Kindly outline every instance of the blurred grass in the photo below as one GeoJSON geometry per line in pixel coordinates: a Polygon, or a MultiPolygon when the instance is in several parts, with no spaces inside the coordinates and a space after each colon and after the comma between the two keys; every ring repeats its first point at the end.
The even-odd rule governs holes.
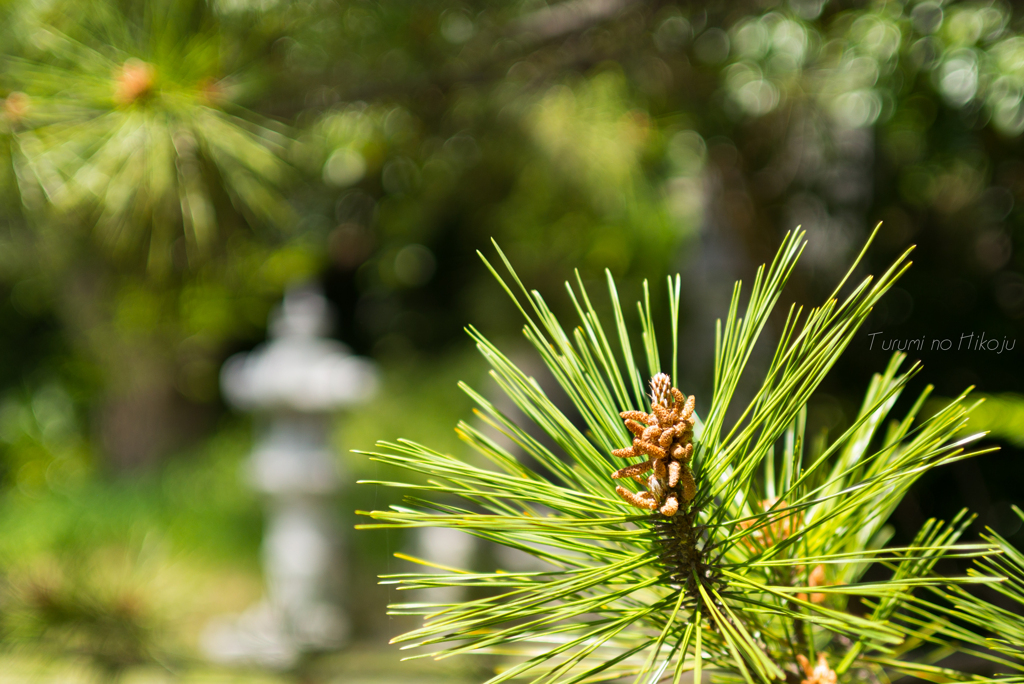
{"type": "Polygon", "coordinates": [[[167,463],[162,469],[131,480],[93,477],[58,490],[9,489],[0,500],[0,567],[3,573],[2,616],[5,641],[24,653],[69,654],[82,657],[109,674],[154,661],[191,659],[196,647],[196,636],[213,614],[239,611],[260,596],[258,550],[261,520],[256,496],[241,485],[238,468],[249,446],[249,432],[243,422],[231,419],[213,439],[167,463]]]}
{"type": "MultiPolygon", "coordinates": [[[[206,624],[215,616],[240,612],[259,599],[263,591],[258,558],[263,519],[257,494],[244,485],[243,466],[252,444],[249,420],[227,415],[215,436],[145,475],[116,478],[93,473],[68,482],[32,487],[9,487],[0,497],[0,622],[5,650],[0,653],[0,680],[35,682],[122,681],[157,682],[288,681],[288,677],[216,669],[202,663],[198,640],[206,624]]],[[[461,448],[452,427],[469,413],[469,403],[456,385],[458,379],[479,379],[484,366],[464,349],[428,363],[409,354],[394,358],[382,367],[382,390],[374,400],[338,420],[334,438],[346,486],[337,504],[348,553],[350,585],[349,608],[361,646],[313,661],[292,676],[315,681],[430,681],[430,668],[418,662],[399,665],[400,652],[385,647],[389,637],[401,630],[379,608],[388,598],[386,589],[377,585],[376,575],[389,570],[392,554],[408,542],[396,534],[351,531],[355,511],[384,504],[377,488],[355,486],[356,479],[383,475],[367,458],[349,453],[350,448],[371,448],[376,439],[405,435],[452,450],[461,448]]],[[[440,670],[436,680],[459,681],[449,670],[440,670]]]]}
{"type": "MultiPolygon", "coordinates": [[[[152,666],[143,666],[130,669],[121,674],[118,680],[121,684],[259,684],[284,684],[288,682],[313,682],[325,684],[446,684],[462,684],[481,680],[465,663],[419,661],[399,663],[392,650],[372,649],[355,649],[320,659],[300,672],[278,673],[254,670],[229,670],[202,665],[185,670],[173,671],[152,666]]],[[[96,669],[88,660],[68,658],[50,661],[37,655],[7,654],[0,663],[4,684],[101,684],[109,681],[105,673],[96,669]]]]}

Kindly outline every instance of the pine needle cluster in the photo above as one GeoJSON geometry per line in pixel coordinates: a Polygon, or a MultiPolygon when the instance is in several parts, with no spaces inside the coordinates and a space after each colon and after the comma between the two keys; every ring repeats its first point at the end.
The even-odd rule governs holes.
{"type": "Polygon", "coordinates": [[[420,560],[426,571],[384,577],[402,590],[448,587],[472,588],[478,598],[454,603],[405,603],[390,607],[395,614],[423,616],[423,626],[393,639],[404,647],[425,649],[417,657],[491,653],[503,664],[488,683],[519,679],[535,682],[680,682],[688,672],[697,682],[710,671],[716,681],[830,683],[860,679],[884,682],[902,673],[934,679],[966,678],[934,664],[962,634],[955,633],[937,595],[970,598],[963,585],[996,582],[991,571],[952,577],[935,572],[942,558],[988,558],[999,551],[996,538],[968,545],[959,541],[972,519],[964,513],[949,522],[929,521],[909,546],[891,546],[887,519],[912,483],[931,469],[980,453],[964,430],[971,405],[966,392],[930,416],[920,415],[931,388],[925,389],[902,418],[889,414],[919,367],[898,353],[869,384],[858,414],[838,438],[810,445],[807,436],[807,402],[882,295],[908,267],[907,252],[879,277],[848,284],[862,254],[823,305],[805,312],[793,306],[785,315],[768,367],[746,405],[734,406],[748,363],[804,246],[803,233],[788,234],[772,263],[758,270],[743,306],[738,282],[727,315],[717,328],[713,391],[705,413],[669,381],[679,376],[678,320],[682,288],[679,276],[668,280],[671,339],[668,356],[658,347],[647,285],[639,308],[640,344],[630,335],[613,279],[608,277],[613,322],[605,328],[580,277],[566,289],[580,319],[576,328],[565,329],[538,293],[527,291],[500,250],[510,281],[487,264],[526,319],[525,334],[578,414],[567,417],[543,389],[477,330],[469,328],[498,385],[533,426],[518,424],[481,393],[463,387],[478,405],[478,421],[457,426],[463,440],[488,462],[487,467],[407,441],[383,442],[370,458],[417,473],[416,483],[375,481],[410,492],[405,504],[374,512],[365,528],[448,527],[528,554],[545,564],[537,571],[449,569],[420,560]],[[621,468],[621,456],[645,459],[621,468]]]}
{"type": "Polygon", "coordinates": [[[172,267],[170,246],[180,237],[190,263],[206,258],[221,244],[230,225],[282,227],[294,219],[282,192],[292,170],[286,159],[291,139],[286,129],[245,109],[241,102],[252,96],[252,79],[245,77],[246,55],[236,30],[229,31],[208,3],[171,2],[153,5],[97,1],[84,3],[61,1],[49,3],[22,3],[5,17],[14,40],[7,47],[0,85],[0,134],[5,132],[19,192],[35,216],[83,221],[115,255],[144,255],[149,268],[162,275],[172,267]]]}

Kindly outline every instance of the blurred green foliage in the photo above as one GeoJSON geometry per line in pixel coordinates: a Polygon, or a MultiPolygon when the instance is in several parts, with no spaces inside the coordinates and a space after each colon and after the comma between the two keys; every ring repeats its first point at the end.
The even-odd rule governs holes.
{"type": "MultiPolygon", "coordinates": [[[[238,610],[259,596],[257,549],[261,522],[254,495],[244,487],[238,473],[249,442],[246,425],[228,425],[198,451],[184,455],[156,471],[127,483],[78,476],[76,480],[55,480],[68,466],[56,460],[47,475],[48,487],[21,475],[0,501],[0,523],[5,531],[0,542],[0,635],[6,651],[15,654],[41,653],[56,661],[83,659],[109,678],[131,667],[154,662],[175,667],[193,661],[195,635],[216,612],[238,610]]],[[[28,411],[25,406],[6,409],[9,414],[28,411]]]]}
{"type": "MultiPolygon", "coordinates": [[[[247,488],[241,473],[250,444],[250,426],[244,421],[230,420],[220,425],[213,438],[150,471],[127,480],[105,480],[85,470],[59,481],[69,464],[55,461],[42,484],[24,476],[13,478],[0,503],[0,662],[6,670],[18,667],[18,658],[41,654],[64,665],[57,677],[68,677],[77,662],[100,680],[154,666],[179,676],[203,669],[196,659],[198,636],[212,617],[243,610],[260,597],[259,548],[262,520],[255,493],[247,488]]],[[[351,486],[357,478],[393,477],[389,470],[347,453],[350,448],[370,448],[382,430],[401,431],[455,449],[459,443],[450,426],[467,413],[470,402],[456,387],[457,379],[480,377],[485,369],[476,357],[456,354],[435,361],[427,372],[414,361],[387,368],[379,397],[350,414],[333,435],[341,469],[349,483],[337,513],[347,531],[355,522],[354,510],[399,501],[388,489],[351,486]],[[391,397],[399,394],[419,410],[406,414],[395,412],[391,397]],[[410,388],[406,378],[415,371],[420,381],[410,388]]],[[[413,541],[400,535],[346,535],[345,544],[355,561],[349,569],[351,583],[361,588],[347,599],[357,633],[382,635],[396,626],[379,608],[390,599],[387,588],[376,585],[376,575],[389,570],[393,551],[414,551],[413,541]]],[[[320,664],[316,681],[358,675],[362,667],[367,681],[378,681],[393,658],[380,658],[385,662],[320,664]]],[[[11,403],[2,420],[27,419],[34,407],[11,403]]],[[[24,666],[33,677],[43,677],[46,669],[32,661],[24,666]]],[[[63,409],[68,399],[58,396],[48,398],[63,409]]]]}
{"type": "MultiPolygon", "coordinates": [[[[5,524],[0,544],[9,559],[54,554],[68,538],[84,540],[72,556],[131,537],[86,533],[136,518],[140,529],[189,531],[180,548],[206,545],[202,509],[183,499],[193,477],[238,494],[235,471],[177,454],[245,451],[241,430],[224,430],[216,376],[225,357],[262,340],[268,313],[289,284],[317,279],[337,307],[340,338],[384,364],[387,392],[348,426],[344,443],[359,446],[398,433],[458,449],[449,427],[465,408],[453,383],[476,372],[462,327],[471,321],[494,338],[518,335],[517,319],[475,256],[495,237],[531,286],[553,293],[577,267],[586,282],[612,270],[626,299],[672,269],[684,272],[682,379],[699,393],[709,385],[712,318],[722,315],[729,284],[773,252],[782,232],[802,223],[811,247],[793,282],[798,299],[812,301],[877,220],[886,224],[868,265],[876,267],[917,241],[916,266],[875,311],[867,329],[896,337],[955,337],[970,330],[1014,338],[1024,319],[1024,160],[1024,24],[1010,5],[1000,2],[861,2],[830,0],[699,2],[429,0],[416,3],[364,0],[6,0],[0,4],[0,257],[0,496],[5,524]],[[400,425],[382,419],[411,391],[422,408],[400,425]]],[[[954,394],[971,382],[991,394],[1022,391],[1013,356],[924,353],[920,354],[940,393],[954,394]]],[[[885,363],[866,343],[850,349],[810,408],[812,427],[836,431],[857,409],[847,391],[885,363]]],[[[254,558],[255,536],[210,513],[223,527],[225,552],[254,558]]],[[[1019,444],[1021,424],[1013,417],[995,432],[1008,444],[1019,444]]],[[[899,515],[936,514],[943,494],[899,515]]],[[[378,554],[377,541],[358,541],[360,558],[378,554]]],[[[993,500],[1015,496],[994,484],[993,500]]],[[[368,560],[361,584],[378,569],[368,560]]]]}
{"type": "Polygon", "coordinates": [[[1012,392],[1001,395],[985,397],[985,402],[979,409],[973,427],[977,429],[988,431],[992,436],[996,438],[1018,447],[1024,447],[1024,396],[1012,392]]]}

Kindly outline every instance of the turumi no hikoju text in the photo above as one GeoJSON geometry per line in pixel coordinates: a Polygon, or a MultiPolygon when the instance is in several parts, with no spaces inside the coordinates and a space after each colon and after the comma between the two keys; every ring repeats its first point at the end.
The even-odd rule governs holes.
{"type": "Polygon", "coordinates": [[[869,349],[874,350],[877,342],[881,351],[984,351],[999,354],[1015,349],[1016,339],[987,337],[985,332],[979,333],[963,333],[958,338],[933,338],[926,342],[926,335],[918,338],[904,338],[876,339],[876,337],[885,333],[881,331],[867,334],[870,340],[869,349]]]}

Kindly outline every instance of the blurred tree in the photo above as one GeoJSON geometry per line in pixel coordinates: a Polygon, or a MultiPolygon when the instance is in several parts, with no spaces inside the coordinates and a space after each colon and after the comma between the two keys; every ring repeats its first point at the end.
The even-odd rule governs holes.
{"type": "MultiPolygon", "coordinates": [[[[1024,314],[1024,276],[1019,251],[1024,168],[1016,157],[1024,119],[1024,41],[1007,5],[996,2],[855,3],[805,0],[722,3],[580,0],[558,3],[308,1],[156,0],[140,3],[7,2],[3,72],[7,245],[4,277],[39,324],[54,315],[79,348],[86,397],[104,392],[107,420],[108,447],[125,461],[149,459],[185,429],[180,422],[155,427],[172,403],[209,405],[220,358],[259,337],[268,306],[290,279],[322,274],[341,311],[342,335],[359,349],[382,357],[437,350],[461,340],[465,320],[511,334],[515,330],[474,253],[494,236],[539,289],[550,289],[574,265],[588,281],[610,267],[630,297],[640,276],[656,278],[673,266],[683,267],[692,295],[684,299],[690,359],[682,380],[698,388],[709,383],[710,349],[697,342],[728,294],[723,284],[763,259],[784,229],[803,223],[816,246],[794,280],[797,299],[811,300],[876,220],[887,222],[873,266],[916,240],[921,246],[913,275],[881,302],[871,325],[899,336],[948,336],[971,330],[1012,336],[1024,314]]],[[[996,392],[1017,389],[1001,358],[922,354],[949,378],[948,393],[970,381],[996,392]]],[[[842,388],[882,362],[866,345],[852,347],[828,387],[836,406],[811,411],[827,428],[854,409],[842,388]]]]}
{"type": "MultiPolygon", "coordinates": [[[[914,239],[922,243],[923,268],[878,311],[876,324],[912,330],[950,319],[947,301],[968,317],[951,324],[1007,330],[1024,312],[1024,284],[1012,244],[1019,241],[1014,154],[1022,125],[1020,39],[1008,6],[998,3],[842,3],[818,1],[740,3],[580,2],[556,4],[420,3],[414,13],[395,3],[354,2],[302,22],[307,7],[289,10],[291,36],[277,75],[278,113],[332,120],[361,100],[395,113],[380,142],[364,148],[337,140],[320,143],[322,170],[336,201],[333,259],[339,271],[354,271],[353,254],[369,258],[357,281],[370,339],[394,333],[423,347],[425,331],[441,324],[449,340],[463,320],[438,302],[475,300],[485,316],[495,314],[469,265],[473,250],[494,235],[543,280],[554,262],[583,266],[585,276],[606,265],[629,280],[631,269],[655,275],[671,262],[678,244],[699,233],[689,274],[709,294],[724,278],[763,258],[782,230],[800,222],[825,238],[800,275],[812,290],[878,219],[886,221],[884,260],[914,239]],[[413,289],[392,277],[394,257],[409,244],[423,244],[443,262],[437,273],[463,273],[413,289]],[[908,309],[908,291],[942,292],[947,298],[908,309]],[[362,235],[373,235],[377,248],[346,249],[362,235]]],[[[860,354],[855,372],[878,366],[876,357],[860,354]]],[[[704,297],[688,302],[699,321],[704,297]]],[[[956,382],[971,374],[961,365],[956,382]]]]}
{"type": "Polygon", "coordinates": [[[29,247],[34,258],[21,267],[41,299],[49,298],[92,372],[101,393],[99,430],[106,450],[122,466],[146,462],[180,442],[179,435],[196,432],[196,414],[181,399],[206,402],[216,398],[215,378],[224,343],[261,329],[269,306],[290,279],[308,277],[316,270],[316,249],[287,239],[296,217],[281,193],[292,175],[286,159],[291,139],[286,128],[247,111],[241,104],[253,95],[259,45],[248,45],[244,25],[224,23],[207,3],[178,0],[163,3],[69,2],[12,5],[5,24],[10,37],[4,82],[9,161],[36,238],[29,247]]]}
{"type": "MultiPolygon", "coordinates": [[[[688,285],[685,384],[700,390],[710,384],[710,319],[728,296],[723,283],[767,257],[782,231],[802,223],[817,246],[796,275],[796,299],[811,301],[876,221],[885,220],[882,240],[868,261],[876,268],[913,242],[919,243],[913,275],[880,303],[867,329],[900,338],[955,339],[971,331],[998,338],[1019,335],[1024,314],[1020,140],[1024,124],[1024,38],[1008,4],[996,2],[847,3],[812,0],[749,3],[579,2],[543,4],[428,3],[409,13],[394,3],[355,3],[295,29],[289,50],[323,66],[326,77],[310,102],[303,80],[282,86],[281,112],[327,109],[321,120],[359,100],[394,104],[417,146],[367,166],[360,178],[336,190],[340,246],[363,227],[379,244],[356,271],[343,248],[331,253],[338,271],[350,271],[345,289],[361,299],[351,320],[370,337],[402,349],[456,336],[456,325],[472,318],[491,331],[507,327],[471,251],[496,236],[541,291],[551,290],[558,263],[581,266],[586,279],[606,264],[630,286],[638,274],[656,277],[675,261],[688,285]],[[397,254],[412,242],[433,250],[448,277],[412,289],[389,277],[397,254]],[[448,185],[421,181],[468,138],[476,144],[448,185]],[[396,192],[388,177],[416,179],[396,192]],[[344,213],[360,197],[362,219],[344,213]]],[[[991,392],[1022,390],[1010,358],[994,354],[952,354],[926,348],[918,354],[937,372],[940,393],[974,383],[991,392]]],[[[884,362],[866,338],[850,350],[825,386],[829,394],[811,407],[812,425],[834,431],[857,411],[847,388],[884,362]]],[[[941,494],[900,509],[907,529],[915,529],[920,516],[950,514],[940,504],[964,493],[945,482],[941,494]]],[[[328,176],[350,156],[328,152],[322,168],[328,176]]],[[[1020,467],[1008,451],[991,460],[995,469],[1020,467]]],[[[997,484],[988,493],[998,502],[1015,495],[997,484]]],[[[983,479],[977,470],[956,474],[961,483],[983,479]]]]}

